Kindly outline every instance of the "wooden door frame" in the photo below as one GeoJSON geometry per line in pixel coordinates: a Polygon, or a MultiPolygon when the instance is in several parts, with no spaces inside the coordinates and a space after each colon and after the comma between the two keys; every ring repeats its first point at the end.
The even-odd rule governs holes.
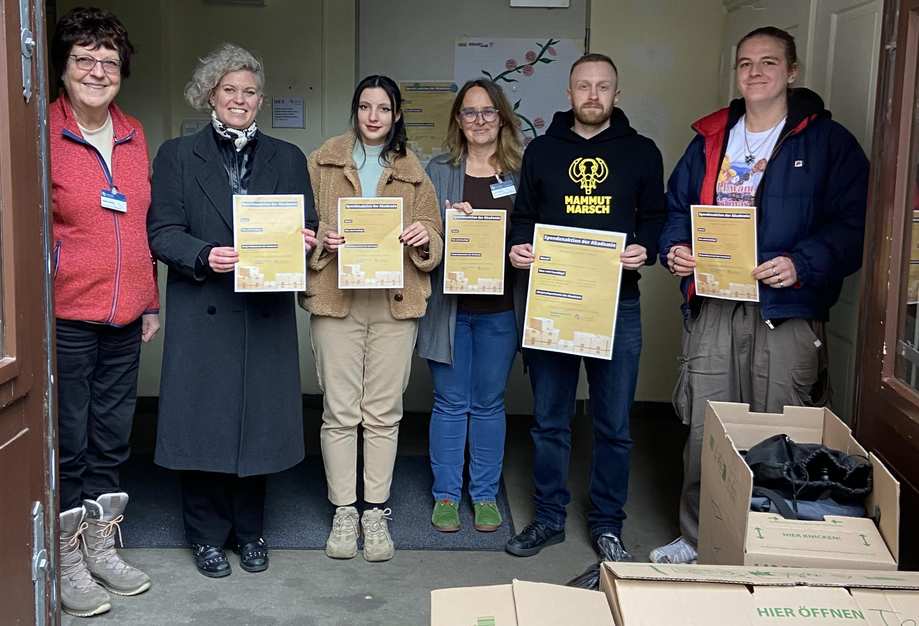
{"type": "Polygon", "coordinates": [[[31,32],[37,44],[32,50],[31,96],[27,104],[22,91],[20,0],[2,0],[0,30],[0,75],[6,76],[7,87],[0,99],[0,205],[0,286],[2,292],[3,348],[0,357],[0,448],[5,468],[13,470],[4,476],[6,501],[0,519],[3,541],[0,545],[0,565],[4,574],[0,590],[5,618],[17,621],[33,618],[48,624],[58,623],[56,462],[53,374],[51,358],[53,354],[50,269],[49,258],[50,209],[48,174],[46,49],[43,0],[28,0],[31,32]],[[42,539],[46,552],[45,569],[33,570],[33,504],[41,503],[42,539]],[[36,575],[44,584],[44,594],[36,595],[33,579],[36,575]]]}
{"type": "MultiPolygon", "coordinates": [[[[885,461],[903,484],[904,518],[916,520],[919,513],[914,494],[919,494],[919,487],[914,454],[919,445],[919,394],[895,376],[898,341],[906,306],[903,298],[906,276],[903,263],[908,254],[912,211],[905,211],[916,183],[914,172],[903,176],[904,167],[909,170],[913,144],[919,145],[919,132],[914,137],[913,110],[919,76],[919,0],[885,0],[875,116],[872,167],[866,228],[864,267],[865,280],[860,314],[855,427],[858,439],[885,461]]],[[[900,534],[913,565],[919,561],[919,541],[909,532],[900,534]]]]}

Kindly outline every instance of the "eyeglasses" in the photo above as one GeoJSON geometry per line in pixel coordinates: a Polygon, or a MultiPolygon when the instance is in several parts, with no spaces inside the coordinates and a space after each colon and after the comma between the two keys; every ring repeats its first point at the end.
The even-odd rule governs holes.
{"type": "Polygon", "coordinates": [[[482,121],[487,123],[494,122],[498,117],[498,109],[493,107],[488,107],[478,110],[470,108],[464,108],[459,111],[459,115],[465,123],[474,123],[481,116],[482,121]]]}
{"type": "Polygon", "coordinates": [[[99,59],[89,56],[68,55],[74,60],[74,63],[79,70],[89,72],[95,68],[96,64],[100,64],[106,74],[112,75],[116,75],[120,74],[121,68],[121,61],[112,59],[99,59]]]}

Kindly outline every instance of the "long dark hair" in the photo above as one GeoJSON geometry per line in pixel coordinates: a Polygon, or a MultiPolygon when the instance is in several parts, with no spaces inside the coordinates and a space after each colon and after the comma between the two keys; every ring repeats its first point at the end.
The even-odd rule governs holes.
{"type": "Polygon", "coordinates": [[[356,87],[353,96],[351,106],[351,121],[352,129],[358,141],[362,140],[358,122],[358,109],[361,95],[366,88],[380,88],[384,90],[389,98],[394,120],[383,147],[380,157],[381,164],[390,163],[398,157],[406,157],[406,146],[407,138],[402,110],[402,96],[397,84],[391,78],[381,75],[370,75],[361,80],[356,87]]]}

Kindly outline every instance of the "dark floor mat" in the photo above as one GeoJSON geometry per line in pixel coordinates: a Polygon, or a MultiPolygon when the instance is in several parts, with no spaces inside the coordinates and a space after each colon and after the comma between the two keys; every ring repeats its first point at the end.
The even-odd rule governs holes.
{"type": "MultiPolygon", "coordinates": [[[[398,456],[396,462],[389,506],[392,510],[391,532],[397,549],[464,550],[503,550],[506,540],[511,536],[513,525],[503,484],[499,491],[497,503],[505,522],[495,533],[481,533],[473,530],[472,505],[466,497],[460,509],[462,529],[455,533],[439,533],[432,528],[430,518],[433,502],[431,492],[432,479],[428,456],[398,456]]],[[[270,547],[281,549],[324,549],[334,509],[326,497],[326,486],[321,457],[309,456],[304,462],[289,470],[269,477],[265,510],[265,537],[270,547]]],[[[121,486],[131,497],[131,502],[121,525],[125,548],[174,548],[186,546],[181,513],[181,500],[177,473],[154,465],[150,456],[134,456],[121,470],[121,486]]]]}

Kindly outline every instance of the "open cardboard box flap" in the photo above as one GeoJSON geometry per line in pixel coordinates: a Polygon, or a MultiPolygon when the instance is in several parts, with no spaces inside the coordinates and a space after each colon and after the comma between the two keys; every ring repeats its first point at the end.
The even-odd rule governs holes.
{"type": "Polygon", "coordinates": [[[853,437],[850,428],[826,408],[786,406],[781,414],[751,412],[748,404],[709,401],[706,411],[703,447],[699,542],[700,562],[727,565],[758,564],[895,570],[899,548],[899,484],[879,459],[865,450],[853,437]],[[789,521],[785,529],[769,523],[766,514],[752,513],[749,508],[752,489],[752,473],[740,453],[773,435],[785,433],[798,443],[820,443],[847,453],[867,457],[873,466],[873,492],[865,501],[866,510],[877,522],[877,527],[852,517],[823,528],[824,522],[789,521]],[[800,529],[800,533],[793,532],[794,525],[800,529]]]}
{"type": "Polygon", "coordinates": [[[470,587],[435,590],[431,592],[431,626],[556,626],[560,624],[577,624],[581,626],[614,626],[608,602],[603,593],[552,584],[515,580],[509,585],[499,585],[484,587],[470,587]]]}
{"type": "Polygon", "coordinates": [[[617,626],[709,626],[717,623],[739,626],[815,624],[819,625],[858,624],[869,626],[886,626],[919,623],[919,601],[919,573],[883,572],[762,567],[604,563],[601,572],[601,589],[607,596],[617,626]]]}
{"type": "Polygon", "coordinates": [[[814,569],[808,568],[687,565],[674,565],[643,563],[626,563],[604,562],[602,574],[612,580],[655,581],[665,581],[673,583],[708,583],[756,586],[781,586],[840,587],[855,589],[919,590],[919,572],[814,569]]]}

